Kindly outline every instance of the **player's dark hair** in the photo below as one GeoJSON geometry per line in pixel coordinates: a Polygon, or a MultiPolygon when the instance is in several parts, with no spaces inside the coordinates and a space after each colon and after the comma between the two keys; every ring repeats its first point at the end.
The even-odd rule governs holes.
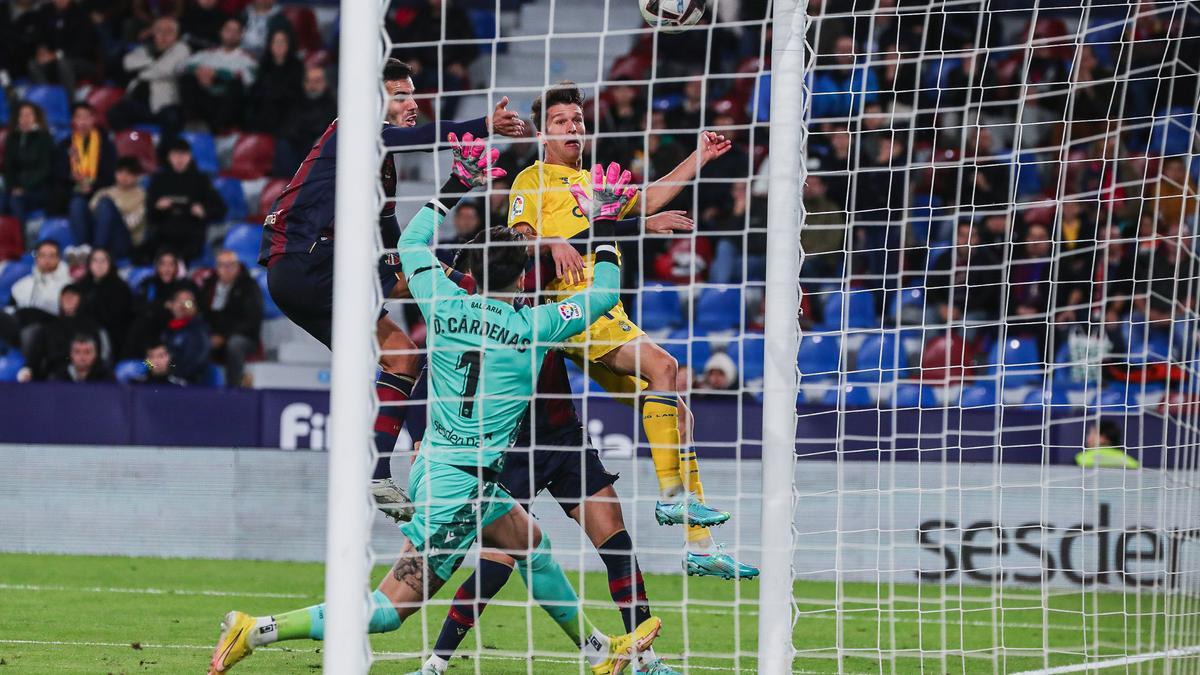
{"type": "Polygon", "coordinates": [[[1111,447],[1120,447],[1122,443],[1122,433],[1118,424],[1111,420],[1101,420],[1098,425],[1098,433],[1107,441],[1107,445],[1111,447]]]}
{"type": "Polygon", "coordinates": [[[383,71],[383,81],[396,81],[410,78],[412,74],[412,69],[407,63],[395,58],[389,58],[386,62],[383,71]]]}
{"type": "Polygon", "coordinates": [[[525,270],[528,259],[527,247],[522,234],[504,226],[494,226],[480,232],[458,253],[454,267],[459,270],[470,273],[475,280],[480,292],[499,291],[511,287],[525,270]]]}
{"type": "Polygon", "coordinates": [[[564,80],[548,89],[535,99],[531,107],[532,120],[534,127],[539,129],[543,127],[543,115],[544,111],[555,105],[564,104],[574,104],[582,107],[584,103],[584,96],[582,91],[576,83],[568,80],[564,80]]]}

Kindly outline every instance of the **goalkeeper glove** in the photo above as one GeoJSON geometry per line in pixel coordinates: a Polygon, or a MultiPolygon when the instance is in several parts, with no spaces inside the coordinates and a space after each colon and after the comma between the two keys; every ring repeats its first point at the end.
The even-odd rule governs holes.
{"type": "Polygon", "coordinates": [[[594,165],[592,169],[592,193],[590,197],[583,186],[576,184],[571,185],[569,190],[583,213],[588,214],[591,222],[617,220],[625,207],[637,194],[637,188],[630,184],[632,174],[627,169],[623,171],[617,163],[613,162],[609,166],[606,174],[601,164],[594,165]]]}
{"type": "Polygon", "coordinates": [[[453,158],[452,175],[468,188],[485,186],[490,179],[505,177],[506,171],[494,165],[499,156],[499,150],[493,147],[485,153],[485,146],[469,133],[465,133],[460,141],[456,134],[451,132],[448,137],[453,158]]]}

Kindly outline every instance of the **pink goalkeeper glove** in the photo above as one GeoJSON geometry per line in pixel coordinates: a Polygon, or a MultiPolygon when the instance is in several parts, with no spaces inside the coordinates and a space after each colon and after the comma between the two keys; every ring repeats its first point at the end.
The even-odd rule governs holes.
{"type": "Polygon", "coordinates": [[[636,196],[638,189],[630,183],[633,174],[627,170],[623,171],[617,163],[613,162],[609,166],[606,174],[601,164],[594,165],[592,169],[592,196],[581,185],[573,184],[568,189],[584,214],[589,214],[589,221],[614,221],[618,219],[625,206],[636,196]]]}
{"type": "Polygon", "coordinates": [[[485,153],[485,145],[469,133],[465,133],[460,141],[456,134],[451,132],[448,137],[453,157],[452,173],[466,188],[486,186],[489,180],[506,176],[506,170],[493,166],[499,156],[499,151],[496,147],[485,153]]]}

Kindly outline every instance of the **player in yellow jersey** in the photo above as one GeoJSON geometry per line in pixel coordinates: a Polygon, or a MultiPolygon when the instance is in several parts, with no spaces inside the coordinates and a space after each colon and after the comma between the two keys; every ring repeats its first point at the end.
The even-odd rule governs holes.
{"type": "MultiPolygon", "coordinates": [[[[621,399],[640,406],[644,432],[649,443],[661,494],[654,513],[660,525],[686,524],[688,547],[685,564],[688,574],[736,579],[757,577],[759,570],[735,560],[714,543],[708,528],[726,522],[731,514],[706,506],[691,434],[691,417],[676,385],[677,362],[630,320],[620,302],[585,333],[572,337],[568,356],[579,362],[590,361],[589,373],[611,393],[632,395],[621,399]]],[[[534,101],[532,112],[544,159],[521,171],[512,184],[508,220],[511,227],[552,242],[556,278],[544,286],[552,299],[563,298],[591,284],[593,256],[580,256],[571,244],[586,246],[591,223],[570,192],[573,186],[590,195],[592,175],[581,168],[586,137],[582,91],[573,82],[563,82],[547,90],[534,101]]],[[[708,162],[728,152],[732,143],[717,133],[701,132],[697,150],[665,176],[647,187],[621,211],[622,220],[603,236],[625,236],[645,231],[655,233],[692,230],[691,222],[680,212],[659,213],[708,162]]]]}

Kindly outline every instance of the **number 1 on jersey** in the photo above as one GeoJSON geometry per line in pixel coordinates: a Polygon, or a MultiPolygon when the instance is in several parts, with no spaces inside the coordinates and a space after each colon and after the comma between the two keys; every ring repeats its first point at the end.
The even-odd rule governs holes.
{"type": "Polygon", "coordinates": [[[460,357],[457,368],[466,370],[465,377],[465,386],[462,394],[463,398],[460,409],[460,416],[467,419],[472,418],[474,410],[474,398],[478,389],[481,366],[482,352],[476,350],[463,352],[460,357]]]}

